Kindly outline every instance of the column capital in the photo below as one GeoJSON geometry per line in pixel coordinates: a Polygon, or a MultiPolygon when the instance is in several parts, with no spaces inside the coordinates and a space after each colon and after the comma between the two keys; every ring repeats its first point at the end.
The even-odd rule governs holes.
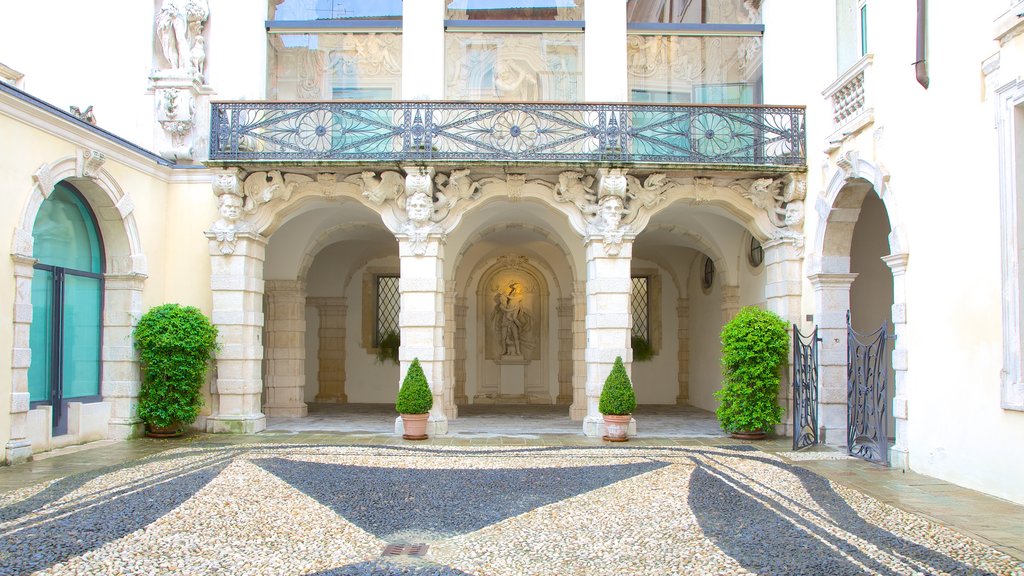
{"type": "Polygon", "coordinates": [[[891,270],[893,275],[896,276],[902,275],[906,273],[909,257],[909,253],[904,252],[881,257],[881,259],[891,270]]]}
{"type": "Polygon", "coordinates": [[[336,311],[341,313],[343,309],[347,308],[347,297],[306,297],[306,304],[315,307],[323,312],[333,309],[340,309],[336,311]]]}
{"type": "Polygon", "coordinates": [[[857,273],[819,273],[808,275],[808,279],[816,290],[830,288],[849,288],[852,284],[858,275],[857,273]]]}

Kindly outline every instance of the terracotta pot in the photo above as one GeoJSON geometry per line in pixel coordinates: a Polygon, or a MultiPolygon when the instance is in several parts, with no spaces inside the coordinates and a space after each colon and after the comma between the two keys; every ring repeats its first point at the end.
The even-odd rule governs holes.
{"type": "Polygon", "coordinates": [[[629,424],[631,420],[631,414],[625,415],[603,415],[604,422],[606,427],[606,434],[602,439],[613,442],[624,442],[628,440],[627,433],[629,424]]]}
{"type": "Polygon", "coordinates": [[[164,427],[160,427],[150,424],[146,424],[146,430],[145,434],[147,437],[160,438],[181,437],[184,433],[184,426],[178,422],[170,426],[164,427]]]}
{"type": "Polygon", "coordinates": [[[730,434],[732,438],[744,440],[761,440],[765,439],[766,435],[765,431],[737,431],[730,434]]]}
{"type": "Polygon", "coordinates": [[[429,414],[401,414],[404,430],[403,439],[410,440],[424,440],[428,438],[426,430],[429,414]]]}

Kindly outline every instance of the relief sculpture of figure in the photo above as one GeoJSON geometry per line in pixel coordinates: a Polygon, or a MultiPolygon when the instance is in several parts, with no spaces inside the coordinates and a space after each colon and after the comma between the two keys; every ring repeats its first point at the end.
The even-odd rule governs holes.
{"type": "Polygon", "coordinates": [[[536,80],[514,63],[507,61],[501,61],[495,68],[495,85],[500,101],[526,101],[531,99],[531,94],[536,86],[536,80]]]}
{"type": "Polygon", "coordinates": [[[522,358],[523,354],[523,334],[529,331],[532,322],[528,313],[523,309],[522,296],[522,287],[518,282],[512,281],[505,291],[497,291],[494,296],[495,305],[492,317],[492,328],[497,333],[500,352],[499,356],[503,358],[510,357],[522,358]]]}
{"type": "Polygon", "coordinates": [[[203,26],[209,15],[209,8],[206,0],[163,0],[159,12],[156,17],[156,33],[160,46],[160,51],[169,68],[175,70],[179,69],[202,73],[205,63],[205,41],[201,40],[203,26]]]}

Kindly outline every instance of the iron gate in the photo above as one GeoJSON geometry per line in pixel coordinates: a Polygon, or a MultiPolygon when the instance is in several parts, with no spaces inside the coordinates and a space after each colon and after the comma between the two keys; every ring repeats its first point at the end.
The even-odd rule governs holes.
{"type": "Polygon", "coordinates": [[[817,326],[809,336],[804,336],[794,323],[793,333],[793,450],[798,450],[818,443],[818,345],[819,339],[817,326]]]}
{"type": "Polygon", "coordinates": [[[887,321],[871,334],[858,334],[852,327],[850,315],[847,311],[848,352],[847,373],[848,422],[847,445],[849,454],[869,461],[888,465],[887,395],[888,363],[886,356],[888,336],[887,321]]]}

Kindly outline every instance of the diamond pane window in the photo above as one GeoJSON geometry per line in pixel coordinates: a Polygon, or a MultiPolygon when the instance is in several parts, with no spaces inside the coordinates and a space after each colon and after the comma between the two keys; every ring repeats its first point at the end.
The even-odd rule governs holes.
{"type": "Polygon", "coordinates": [[[632,286],[630,303],[631,307],[632,321],[632,336],[642,338],[650,343],[650,319],[649,290],[650,278],[646,276],[640,276],[638,277],[632,277],[632,286]]]}
{"type": "Polygon", "coordinates": [[[380,275],[376,277],[376,321],[373,346],[377,347],[384,336],[390,332],[399,334],[399,315],[400,309],[399,276],[380,275]]]}

